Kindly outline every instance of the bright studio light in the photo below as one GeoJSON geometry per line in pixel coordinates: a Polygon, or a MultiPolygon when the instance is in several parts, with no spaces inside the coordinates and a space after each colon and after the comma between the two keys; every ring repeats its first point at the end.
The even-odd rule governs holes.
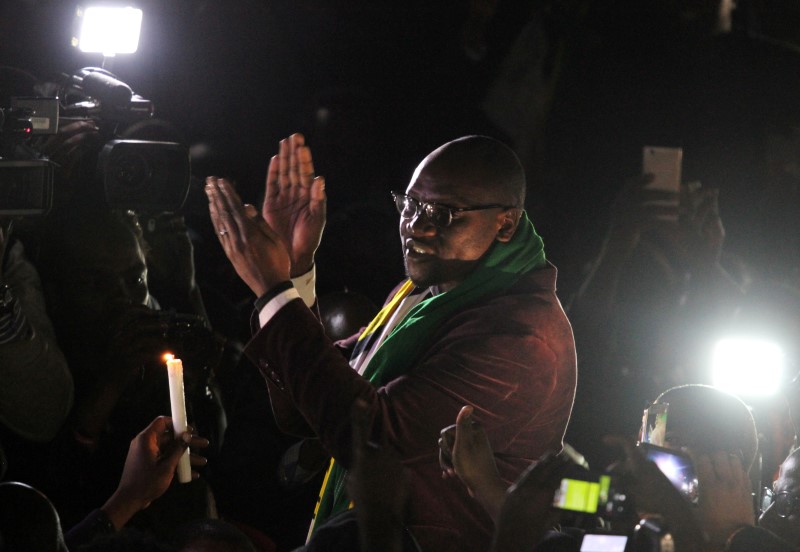
{"type": "Polygon", "coordinates": [[[81,22],[76,45],[82,52],[101,53],[105,56],[110,57],[116,54],[125,54],[137,52],[143,13],[141,9],[129,7],[90,7],[78,10],[78,16],[81,22]]]}
{"type": "Polygon", "coordinates": [[[785,358],[781,349],[776,343],[754,338],[726,338],[719,341],[714,348],[712,360],[712,374],[714,386],[740,396],[767,396],[778,392],[784,369],[785,358]]]}

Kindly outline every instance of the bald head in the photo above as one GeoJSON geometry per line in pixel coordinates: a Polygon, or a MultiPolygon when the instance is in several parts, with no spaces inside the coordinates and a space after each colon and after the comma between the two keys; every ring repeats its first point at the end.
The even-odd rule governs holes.
{"type": "Polygon", "coordinates": [[[473,135],[459,138],[441,146],[429,154],[417,168],[412,181],[424,170],[431,173],[435,172],[441,179],[456,181],[461,185],[481,189],[485,194],[487,201],[519,207],[524,207],[526,184],[524,170],[517,156],[508,146],[492,137],[473,135]]]}

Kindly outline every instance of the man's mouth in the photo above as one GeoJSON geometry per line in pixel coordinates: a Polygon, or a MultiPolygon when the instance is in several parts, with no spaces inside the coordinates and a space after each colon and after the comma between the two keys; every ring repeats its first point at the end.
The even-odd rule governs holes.
{"type": "Polygon", "coordinates": [[[433,248],[417,241],[412,238],[405,239],[405,252],[407,257],[417,258],[434,255],[435,253],[433,248]]]}

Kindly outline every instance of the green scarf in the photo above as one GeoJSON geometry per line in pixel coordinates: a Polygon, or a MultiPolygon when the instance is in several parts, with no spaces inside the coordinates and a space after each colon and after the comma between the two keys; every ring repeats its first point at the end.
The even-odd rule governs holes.
{"type": "MultiPolygon", "coordinates": [[[[521,276],[546,264],[543,242],[524,211],[512,240],[505,243],[495,242],[473,272],[455,288],[424,300],[414,307],[381,344],[362,375],[377,387],[412,371],[421,354],[428,349],[430,336],[456,313],[485,296],[506,290],[518,281],[521,276]]],[[[332,462],[329,472],[326,476],[312,531],[319,527],[328,518],[348,508],[349,502],[344,489],[346,470],[339,464],[332,462]]]]}

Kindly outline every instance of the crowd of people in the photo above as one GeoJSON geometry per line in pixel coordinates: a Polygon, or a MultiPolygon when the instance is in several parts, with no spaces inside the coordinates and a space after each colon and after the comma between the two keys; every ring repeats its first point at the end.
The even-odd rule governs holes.
{"type": "MultiPolygon", "coordinates": [[[[794,359],[799,324],[795,195],[797,191],[796,104],[800,58],[779,45],[732,31],[733,2],[686,0],[655,6],[642,2],[586,3],[566,28],[560,12],[535,9],[482,106],[504,140],[476,133],[449,140],[422,158],[403,190],[386,191],[385,207],[365,211],[365,219],[392,209],[398,227],[405,277],[378,307],[357,280],[382,270],[364,253],[361,274],[348,261],[371,247],[369,234],[353,239],[335,223],[334,197],[348,184],[317,175],[313,140],[298,132],[280,141],[257,198],[226,174],[194,174],[185,208],[176,213],[109,210],[91,178],[102,133],[91,120],[66,124],[40,148],[57,165],[54,205],[47,217],[0,217],[0,550],[461,551],[786,551],[800,549],[796,423],[800,394],[787,377],[781,400],[750,402],[708,384],[708,348],[712,337],[763,325],[794,359]],[[647,144],[683,148],[683,182],[670,193],[649,187],[655,177],[637,165],[647,144]],[[188,431],[173,430],[166,353],[183,359],[188,431]],[[683,480],[647,455],[654,451],[685,462],[683,480]],[[514,90],[528,103],[512,118],[502,100],[514,90]],[[175,470],[188,448],[192,480],[179,482],[175,470]],[[574,480],[591,489],[581,507],[575,505],[574,480]],[[341,268],[326,242],[329,230],[343,251],[341,268]],[[342,288],[317,295],[321,282],[345,282],[342,288]],[[518,82],[509,75],[520,61],[530,62],[518,82]],[[634,17],[621,26],[618,9],[634,17]]],[[[472,4],[461,44],[471,57],[485,56],[485,28],[494,12],[472,4]]]]}

